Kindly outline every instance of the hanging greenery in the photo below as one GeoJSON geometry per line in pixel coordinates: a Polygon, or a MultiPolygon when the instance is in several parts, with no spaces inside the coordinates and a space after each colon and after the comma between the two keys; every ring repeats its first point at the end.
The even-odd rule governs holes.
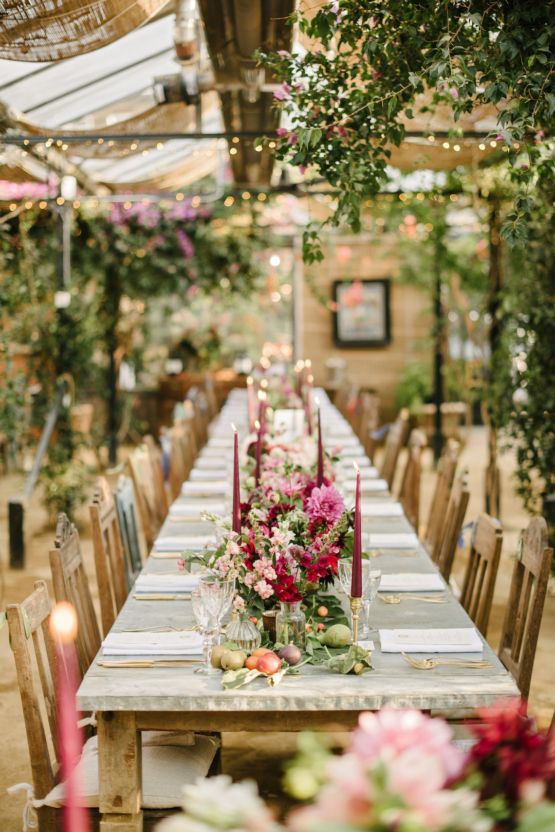
{"type": "MultiPolygon", "coordinates": [[[[315,12],[299,10],[291,19],[312,45],[307,51],[261,55],[261,59],[283,83],[274,94],[277,105],[286,113],[291,128],[280,128],[277,157],[303,169],[308,165],[338,190],[337,207],[330,221],[334,226],[346,222],[356,233],[360,228],[361,202],[381,189],[386,180],[390,145],[399,146],[417,112],[433,110],[437,104],[448,104],[455,120],[482,104],[493,105],[498,109],[499,132],[491,136],[510,150],[511,175],[518,187],[511,210],[506,216],[501,234],[513,243],[526,239],[526,221],[535,205],[531,190],[535,182],[553,177],[553,162],[543,142],[555,114],[555,79],[553,53],[555,22],[552,4],[506,0],[490,2],[439,0],[408,2],[404,0],[333,0],[315,12]]],[[[322,259],[318,229],[309,226],[304,235],[304,259],[309,262],[322,259]]]]}
{"type": "MultiPolygon", "coordinates": [[[[187,303],[187,294],[194,286],[200,293],[249,293],[260,277],[254,255],[260,243],[255,231],[230,228],[220,207],[210,211],[185,201],[159,205],[138,203],[118,204],[103,210],[81,208],[74,212],[72,231],[72,274],[67,307],[55,309],[56,292],[62,288],[58,269],[59,247],[59,214],[49,208],[25,210],[5,224],[0,251],[0,347],[18,343],[24,347],[26,386],[34,388],[30,430],[37,437],[53,401],[59,377],[64,376],[72,380],[76,399],[87,398],[91,390],[107,398],[108,412],[117,421],[117,370],[123,357],[136,362],[149,298],[172,294],[187,303]]],[[[41,471],[47,505],[55,512],[60,510],[73,511],[83,496],[89,474],[82,462],[83,437],[72,428],[70,406],[66,401],[57,420],[56,437],[49,450],[49,459],[41,471]]],[[[0,357],[1,389],[12,410],[23,405],[7,362],[0,357]]],[[[106,440],[106,425],[100,432],[99,442],[106,440]]]]}
{"type": "Polygon", "coordinates": [[[554,519],[553,502],[555,494],[555,389],[552,382],[555,363],[555,187],[551,185],[539,192],[531,220],[528,245],[525,250],[513,251],[501,312],[503,336],[500,346],[493,358],[490,404],[496,422],[503,427],[511,445],[516,449],[518,491],[530,513],[544,512],[551,520],[553,534],[554,519]]]}

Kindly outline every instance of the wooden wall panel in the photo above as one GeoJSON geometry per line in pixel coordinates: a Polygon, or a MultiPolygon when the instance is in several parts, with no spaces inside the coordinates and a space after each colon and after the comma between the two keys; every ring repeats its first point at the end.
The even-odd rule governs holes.
{"type": "Polygon", "coordinates": [[[332,313],[315,298],[303,276],[302,264],[298,267],[296,312],[298,316],[296,355],[312,359],[316,384],[325,384],[327,377],[325,361],[332,356],[343,357],[347,363],[349,377],[364,387],[375,388],[382,398],[384,418],[389,418],[395,411],[395,391],[404,366],[414,361],[432,361],[431,347],[428,338],[432,324],[430,313],[431,300],[426,293],[416,287],[399,282],[399,260],[395,253],[395,240],[389,240],[378,243],[351,237],[338,240],[325,248],[326,257],[323,262],[305,268],[321,292],[331,300],[333,281],[341,279],[367,279],[388,277],[392,278],[390,303],[391,315],[391,340],[388,346],[381,348],[344,349],[336,347],[333,342],[332,313]]]}

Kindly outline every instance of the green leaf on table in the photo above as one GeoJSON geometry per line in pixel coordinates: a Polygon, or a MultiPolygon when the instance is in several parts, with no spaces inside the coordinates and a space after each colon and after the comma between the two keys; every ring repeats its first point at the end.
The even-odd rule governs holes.
{"type": "Polygon", "coordinates": [[[264,675],[264,674],[255,669],[242,668],[238,670],[229,670],[224,673],[222,677],[222,687],[225,689],[236,689],[249,684],[257,678],[264,675]]]}

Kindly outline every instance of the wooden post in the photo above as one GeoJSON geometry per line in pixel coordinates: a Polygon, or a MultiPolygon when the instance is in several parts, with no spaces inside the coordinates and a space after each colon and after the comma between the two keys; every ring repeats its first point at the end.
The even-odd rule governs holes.
{"type": "MultiPolygon", "coordinates": [[[[488,306],[488,311],[491,318],[490,333],[490,383],[491,381],[491,368],[495,353],[498,348],[501,334],[500,307],[500,294],[503,282],[502,274],[500,224],[500,207],[498,198],[494,195],[490,204],[489,225],[489,274],[490,290],[488,306]]],[[[489,417],[488,456],[488,463],[485,473],[485,512],[499,519],[501,498],[500,485],[500,474],[497,462],[497,428],[494,416],[490,411],[489,417]]]]}
{"type": "Polygon", "coordinates": [[[98,721],[99,775],[99,807],[101,815],[100,832],[143,832],[143,814],[141,808],[141,743],[140,734],[137,730],[135,714],[127,712],[99,712],[97,716],[98,721]]]}
{"type": "Polygon", "coordinates": [[[434,303],[434,368],[433,377],[434,383],[433,390],[435,410],[434,417],[434,430],[432,438],[432,446],[435,463],[439,461],[443,446],[444,440],[442,428],[442,407],[444,395],[443,364],[444,332],[445,326],[442,299],[441,253],[444,248],[444,237],[446,226],[444,217],[437,216],[434,223],[435,255],[434,260],[435,266],[433,299],[434,303]]]}
{"type": "Polygon", "coordinates": [[[121,295],[121,287],[116,268],[112,266],[108,268],[106,276],[105,291],[106,308],[108,316],[106,334],[106,343],[108,354],[107,385],[108,394],[107,409],[107,436],[109,464],[114,467],[117,463],[118,435],[118,378],[117,355],[118,345],[117,328],[121,295]]]}

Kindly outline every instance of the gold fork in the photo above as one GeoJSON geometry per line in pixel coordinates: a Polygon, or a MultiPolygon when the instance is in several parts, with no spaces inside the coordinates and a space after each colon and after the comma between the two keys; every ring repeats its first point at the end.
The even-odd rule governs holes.
{"type": "Polygon", "coordinates": [[[494,666],[486,660],[473,660],[441,658],[437,659],[425,658],[421,659],[417,659],[403,652],[402,656],[414,669],[425,670],[433,669],[439,666],[450,666],[472,668],[477,669],[490,668],[494,666]]]}
{"type": "Polygon", "coordinates": [[[436,596],[428,596],[406,593],[401,594],[403,595],[389,594],[379,594],[378,596],[385,604],[399,604],[404,600],[414,600],[428,603],[441,604],[446,602],[446,595],[436,596]]]}

